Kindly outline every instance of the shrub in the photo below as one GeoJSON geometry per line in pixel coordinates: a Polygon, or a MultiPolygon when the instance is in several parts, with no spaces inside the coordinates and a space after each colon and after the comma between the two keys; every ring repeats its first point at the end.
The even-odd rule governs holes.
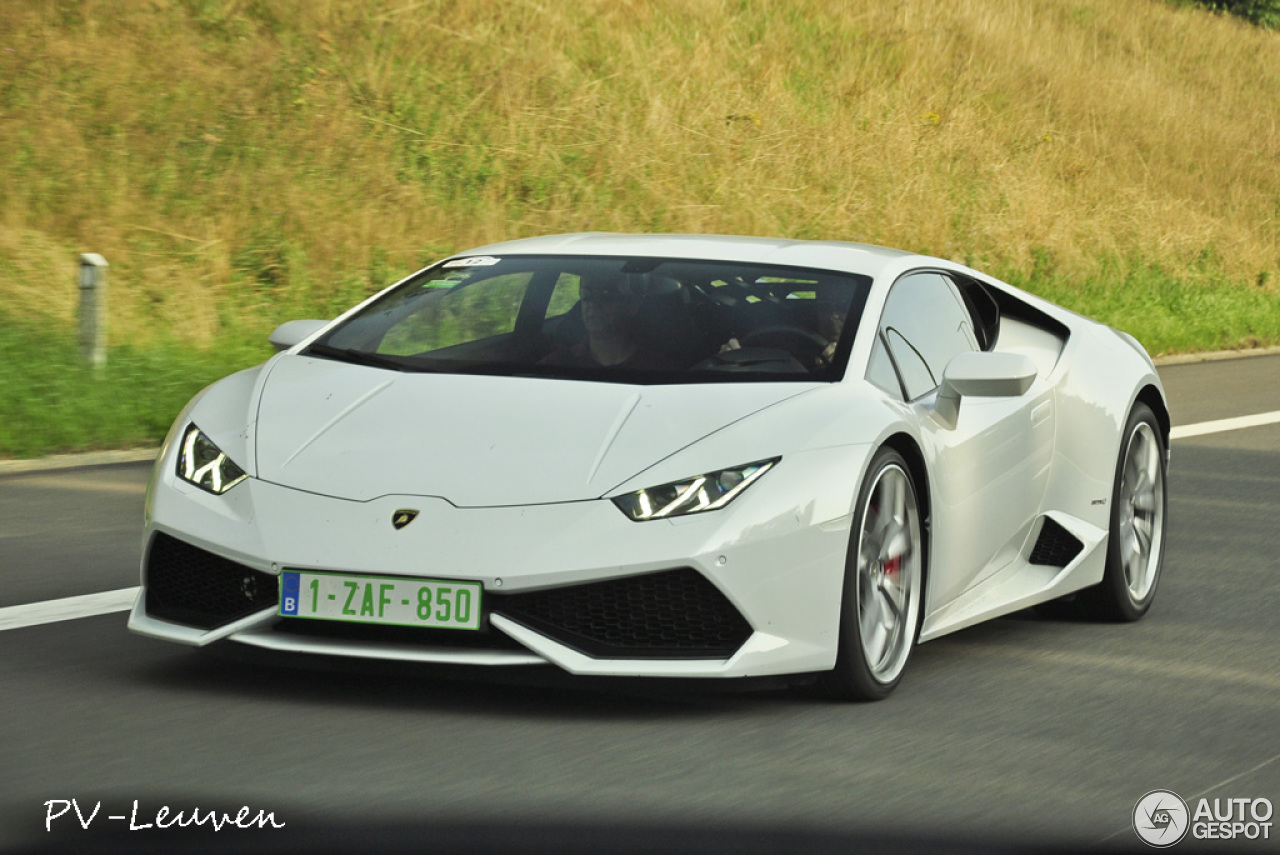
{"type": "Polygon", "coordinates": [[[1193,0],[1199,5],[1218,11],[1225,12],[1248,20],[1265,28],[1280,28],[1280,0],[1193,0]]]}

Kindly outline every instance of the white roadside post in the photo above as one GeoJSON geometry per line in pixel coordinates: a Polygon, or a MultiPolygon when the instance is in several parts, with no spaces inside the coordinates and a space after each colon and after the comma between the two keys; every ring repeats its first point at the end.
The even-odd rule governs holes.
{"type": "Polygon", "coordinates": [[[105,366],[107,359],[107,273],[108,263],[102,255],[95,253],[85,253],[80,255],[80,307],[79,311],[80,333],[80,347],[83,358],[96,368],[105,366]]]}

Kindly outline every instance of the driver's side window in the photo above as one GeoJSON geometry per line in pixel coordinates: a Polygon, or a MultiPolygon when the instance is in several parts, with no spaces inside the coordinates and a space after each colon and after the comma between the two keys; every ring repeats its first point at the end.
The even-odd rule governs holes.
{"type": "Polygon", "coordinates": [[[905,275],[894,284],[887,300],[868,367],[867,380],[895,395],[902,395],[907,400],[915,400],[940,386],[945,365],[957,354],[978,349],[971,318],[953,284],[943,275],[931,271],[905,275]]]}

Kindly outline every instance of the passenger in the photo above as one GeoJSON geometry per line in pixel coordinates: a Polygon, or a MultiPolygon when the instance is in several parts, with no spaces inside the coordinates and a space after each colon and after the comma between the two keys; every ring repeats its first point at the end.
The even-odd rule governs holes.
{"type": "MultiPolygon", "coordinates": [[[[804,361],[808,360],[814,369],[825,369],[832,364],[849,311],[851,295],[845,286],[820,285],[815,290],[814,299],[803,308],[812,310],[801,315],[805,323],[797,325],[800,330],[813,330],[825,343],[820,351],[815,354],[810,350],[806,356],[800,357],[804,361]]],[[[732,337],[719,349],[721,353],[741,349],[742,344],[738,337],[732,337]]],[[[748,332],[741,337],[748,340],[752,334],[748,332]]]]}
{"type": "Polygon", "coordinates": [[[816,316],[815,324],[817,333],[829,342],[816,359],[820,368],[828,367],[832,364],[839,341],[843,331],[850,307],[851,295],[845,287],[828,287],[824,288],[820,287],[816,290],[814,305],[816,316]]]}

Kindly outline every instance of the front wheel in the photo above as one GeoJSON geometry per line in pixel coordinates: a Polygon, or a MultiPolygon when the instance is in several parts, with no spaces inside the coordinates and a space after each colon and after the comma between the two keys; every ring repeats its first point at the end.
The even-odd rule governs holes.
{"type": "Polygon", "coordinates": [[[852,526],[843,589],[838,653],[835,668],[822,677],[823,687],[835,698],[850,700],[881,700],[898,685],[917,637],[922,596],[925,553],[919,505],[912,476],[903,458],[891,448],[882,448],[874,457],[859,494],[852,526]]]}

